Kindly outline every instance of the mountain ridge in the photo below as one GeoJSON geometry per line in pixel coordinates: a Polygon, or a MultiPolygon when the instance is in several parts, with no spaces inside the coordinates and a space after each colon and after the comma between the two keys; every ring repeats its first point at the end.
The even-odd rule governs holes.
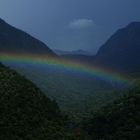
{"type": "Polygon", "coordinates": [[[85,50],[79,49],[78,50],[66,51],[58,49],[55,49],[54,52],[59,55],[80,55],[91,56],[93,55],[89,52],[85,50]]]}
{"type": "Polygon", "coordinates": [[[99,64],[106,66],[114,68],[113,69],[125,71],[134,71],[138,69],[139,71],[140,67],[139,55],[140,53],[140,22],[132,22],[125,27],[118,30],[106,41],[104,45],[100,48],[95,57],[95,61],[98,65],[99,64]]]}
{"type": "Polygon", "coordinates": [[[23,31],[12,26],[4,21],[5,20],[0,19],[0,52],[9,52],[26,53],[27,53],[44,54],[54,56],[56,56],[56,54],[45,44],[39,40],[33,37],[24,31],[23,31]]]}

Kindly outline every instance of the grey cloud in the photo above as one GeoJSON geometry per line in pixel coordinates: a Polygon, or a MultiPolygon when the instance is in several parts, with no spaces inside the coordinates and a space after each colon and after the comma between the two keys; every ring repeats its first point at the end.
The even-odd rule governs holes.
{"type": "Polygon", "coordinates": [[[90,19],[77,19],[73,21],[69,24],[69,28],[74,29],[80,29],[87,28],[91,27],[95,25],[94,21],[90,19]]]}

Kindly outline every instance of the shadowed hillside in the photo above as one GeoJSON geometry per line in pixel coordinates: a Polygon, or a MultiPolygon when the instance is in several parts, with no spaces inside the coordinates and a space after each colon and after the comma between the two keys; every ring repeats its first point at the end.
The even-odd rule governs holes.
{"type": "Polygon", "coordinates": [[[140,22],[133,22],[126,26],[126,27],[119,30],[100,48],[96,56],[96,58],[95,60],[97,64],[104,65],[107,67],[113,68],[117,70],[128,72],[132,71],[132,72],[140,70],[140,22]]]}
{"type": "Polygon", "coordinates": [[[16,53],[14,52],[23,53],[40,54],[44,54],[54,56],[56,56],[54,52],[50,49],[42,42],[36,39],[23,31],[20,30],[16,28],[11,26],[1,19],[0,20],[0,52],[11,52],[16,53]]]}
{"type": "Polygon", "coordinates": [[[66,120],[64,116],[59,109],[55,101],[52,101],[43,94],[34,84],[18,74],[15,71],[8,68],[0,64],[0,139],[3,140],[14,140],[18,139],[27,140],[54,140],[58,139],[59,140],[64,140],[72,138],[73,139],[71,135],[66,132],[65,125],[66,120]]]}
{"type": "Polygon", "coordinates": [[[140,84],[138,84],[135,88],[129,91],[129,94],[128,94],[119,100],[114,101],[114,103],[106,106],[100,110],[95,114],[93,116],[85,125],[85,127],[87,131],[91,136],[93,140],[139,140],[140,138],[140,84]]]}

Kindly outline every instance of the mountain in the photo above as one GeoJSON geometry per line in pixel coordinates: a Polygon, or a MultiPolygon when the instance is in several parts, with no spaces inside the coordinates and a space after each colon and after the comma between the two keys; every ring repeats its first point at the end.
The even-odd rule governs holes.
{"type": "Polygon", "coordinates": [[[87,131],[91,136],[93,140],[135,140],[139,140],[140,138],[140,87],[139,83],[138,85],[129,91],[128,92],[124,97],[118,100],[114,101],[115,102],[104,107],[95,114],[94,114],[92,118],[87,121],[87,123],[85,123],[85,128],[87,131]]]}
{"type": "Polygon", "coordinates": [[[140,22],[133,22],[124,28],[120,29],[113,35],[111,37],[99,50],[96,56],[95,61],[98,64],[113,68],[117,70],[124,71],[136,71],[140,70],[140,22]]]}
{"type": "Polygon", "coordinates": [[[91,63],[92,64],[94,58],[93,54],[90,53],[90,52],[83,50],[79,49],[81,50],[66,51],[56,49],[56,50],[53,51],[62,58],[68,60],[79,62],[81,63],[82,62],[87,63],[91,63]]]}
{"type": "Polygon", "coordinates": [[[59,55],[81,55],[90,56],[93,55],[89,52],[84,50],[79,49],[79,50],[68,51],[58,50],[60,49],[55,49],[54,52],[59,55]]]}
{"type": "Polygon", "coordinates": [[[55,56],[55,53],[50,49],[42,42],[31,36],[25,32],[18,29],[6,23],[4,20],[0,19],[0,52],[7,52],[28,53],[43,54],[55,56]]]}
{"type": "Polygon", "coordinates": [[[61,55],[61,58],[68,60],[69,60],[76,62],[85,63],[88,64],[86,63],[91,64],[94,62],[94,56],[87,55],[77,54],[64,54],[66,55],[61,55]]]}
{"type": "Polygon", "coordinates": [[[3,140],[14,140],[18,139],[27,140],[42,140],[46,139],[51,140],[74,139],[71,134],[68,134],[65,125],[66,125],[66,121],[65,116],[60,110],[58,106],[55,101],[52,101],[43,93],[31,82],[24,77],[19,75],[17,72],[11,69],[0,64],[0,139],[3,140]]]}

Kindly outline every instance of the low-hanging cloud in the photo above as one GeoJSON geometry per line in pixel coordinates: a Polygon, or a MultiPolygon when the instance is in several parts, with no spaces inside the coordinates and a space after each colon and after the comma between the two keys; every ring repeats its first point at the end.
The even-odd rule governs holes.
{"type": "Polygon", "coordinates": [[[69,27],[72,29],[80,29],[92,27],[94,25],[94,21],[90,19],[79,19],[72,21],[69,25],[69,27]]]}

